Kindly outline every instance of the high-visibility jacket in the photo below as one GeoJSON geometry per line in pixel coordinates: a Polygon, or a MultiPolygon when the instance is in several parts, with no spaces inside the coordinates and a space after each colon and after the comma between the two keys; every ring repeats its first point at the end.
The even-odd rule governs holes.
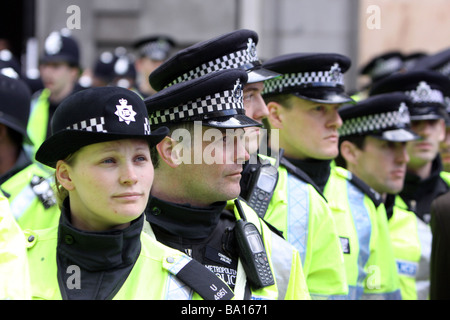
{"type": "Polygon", "coordinates": [[[284,165],[280,165],[278,169],[278,181],[268,208],[264,217],[266,221],[282,232],[285,239],[299,251],[302,262],[303,270],[310,295],[312,299],[346,299],[348,292],[348,288],[342,252],[333,216],[324,197],[309,183],[302,180],[288,171],[284,165]]]}
{"type": "MultiPolygon", "coordinates": [[[[431,256],[432,234],[430,225],[417,217],[415,213],[409,209],[407,205],[400,196],[396,196],[392,216],[389,220],[389,230],[401,283],[402,298],[409,300],[424,300],[429,299],[430,273],[430,262],[431,256]]],[[[440,176],[450,186],[450,173],[441,171],[440,176]]]]}
{"type": "Polygon", "coordinates": [[[0,300],[11,299],[18,299],[22,300],[31,298],[31,287],[29,273],[29,267],[27,259],[25,238],[22,231],[11,214],[8,201],[3,195],[0,195],[0,300]]]}
{"type": "MultiPolygon", "coordinates": [[[[236,282],[234,290],[235,298],[239,300],[245,299],[260,300],[309,300],[310,297],[304,276],[299,253],[295,248],[282,238],[270,230],[270,229],[245,202],[240,200],[241,205],[247,220],[255,225],[261,235],[266,252],[269,264],[275,281],[274,285],[269,286],[259,289],[255,289],[250,286],[250,297],[246,296],[247,280],[247,276],[240,258],[239,260],[236,277],[236,282]]],[[[233,201],[228,201],[225,209],[233,211],[237,220],[242,219],[233,201]]],[[[144,232],[156,239],[150,224],[147,221],[144,225],[144,232]]],[[[182,296],[193,297],[191,288],[185,288],[186,292],[182,296]]]]}
{"type": "Polygon", "coordinates": [[[390,241],[386,211],[379,195],[345,169],[337,166],[332,168],[330,177],[324,191],[335,218],[338,233],[342,244],[349,288],[349,299],[401,299],[400,285],[392,247],[390,241]]]}
{"type": "Polygon", "coordinates": [[[49,111],[50,106],[49,99],[51,93],[49,89],[45,88],[43,90],[38,92],[33,95],[30,108],[30,114],[27,126],[27,132],[30,139],[33,142],[33,146],[28,146],[27,151],[33,160],[35,153],[40,146],[45,140],[47,136],[48,126],[50,119],[49,111]]]}
{"type": "Polygon", "coordinates": [[[12,213],[19,225],[23,229],[44,229],[58,224],[60,213],[55,197],[53,188],[54,178],[50,173],[43,169],[34,162],[12,176],[0,186],[8,197],[12,213]]]}

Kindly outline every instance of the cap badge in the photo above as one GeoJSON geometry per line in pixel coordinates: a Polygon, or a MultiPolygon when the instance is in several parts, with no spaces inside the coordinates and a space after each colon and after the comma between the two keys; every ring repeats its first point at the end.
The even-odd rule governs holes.
{"type": "Polygon", "coordinates": [[[251,37],[250,39],[249,37],[247,44],[247,50],[248,54],[252,57],[256,57],[257,53],[256,52],[256,45],[251,37]]]}
{"type": "Polygon", "coordinates": [[[400,105],[398,112],[398,124],[401,125],[405,125],[409,123],[410,121],[410,115],[409,110],[405,103],[403,101],[400,105]]]}
{"type": "Polygon", "coordinates": [[[61,37],[59,33],[55,31],[50,34],[45,41],[45,50],[47,54],[52,55],[59,53],[62,47],[62,41],[61,37]]]}
{"type": "Polygon", "coordinates": [[[127,105],[128,101],[127,100],[123,98],[119,100],[120,105],[116,105],[116,109],[117,108],[115,113],[118,117],[119,118],[119,122],[125,122],[128,126],[131,122],[136,122],[135,117],[134,117],[137,113],[133,110],[132,105],[127,105]]]}
{"type": "Polygon", "coordinates": [[[338,64],[336,62],[331,68],[329,72],[331,79],[332,82],[339,82],[341,78],[342,72],[341,74],[341,70],[338,64]]]}
{"type": "Polygon", "coordinates": [[[243,93],[242,88],[242,84],[240,83],[240,79],[237,79],[236,83],[234,86],[232,95],[233,95],[234,102],[239,102],[241,99],[242,101],[243,93]]]}

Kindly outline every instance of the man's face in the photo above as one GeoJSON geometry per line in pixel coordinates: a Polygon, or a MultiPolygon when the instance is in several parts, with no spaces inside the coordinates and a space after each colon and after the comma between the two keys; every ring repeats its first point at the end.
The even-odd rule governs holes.
{"type": "Polygon", "coordinates": [[[348,169],[372,188],[381,194],[388,193],[395,194],[401,191],[403,187],[407,163],[409,159],[406,149],[406,142],[392,142],[378,139],[374,137],[367,136],[362,150],[354,146],[355,157],[353,162],[348,164],[348,169]]]}
{"type": "Polygon", "coordinates": [[[69,66],[68,64],[61,62],[56,62],[54,63],[45,63],[40,66],[40,72],[41,76],[44,86],[50,90],[52,94],[57,95],[63,92],[67,91],[67,88],[71,88],[76,80],[77,74],[77,69],[69,66]]]}
{"type": "MultiPolygon", "coordinates": [[[[323,104],[309,101],[293,96],[291,99],[291,108],[283,107],[279,108],[279,113],[280,125],[274,126],[270,117],[271,127],[280,129],[279,134],[280,147],[284,149],[286,155],[296,159],[305,159],[310,158],[323,160],[335,158],[338,154],[338,130],[342,125],[342,120],[338,112],[339,104],[323,104]]],[[[269,102],[269,111],[272,105],[269,102]]]]}
{"type": "Polygon", "coordinates": [[[246,116],[247,116],[258,122],[262,124],[262,120],[268,116],[268,110],[267,106],[264,101],[261,94],[264,88],[264,82],[258,82],[256,83],[249,83],[244,86],[243,95],[243,99],[245,112],[246,116]]]}
{"type": "Polygon", "coordinates": [[[421,139],[409,142],[407,145],[407,149],[410,159],[408,166],[409,169],[413,170],[421,167],[435,159],[439,151],[439,143],[445,138],[445,124],[443,119],[435,119],[431,120],[417,120],[411,121],[411,129],[422,138],[421,139]]]}
{"type": "Polygon", "coordinates": [[[221,130],[214,128],[210,128],[203,126],[202,129],[203,138],[200,147],[194,145],[199,142],[198,137],[194,137],[190,150],[187,149],[182,152],[190,152],[191,158],[189,163],[184,162],[177,168],[180,173],[180,183],[185,183],[185,188],[183,189],[184,197],[189,200],[191,204],[206,205],[219,201],[224,201],[236,198],[240,193],[240,180],[244,162],[249,159],[249,155],[244,146],[244,129],[235,129],[221,130]],[[202,152],[202,157],[199,162],[198,152],[202,152]],[[210,139],[206,137],[215,137],[210,139]]]}

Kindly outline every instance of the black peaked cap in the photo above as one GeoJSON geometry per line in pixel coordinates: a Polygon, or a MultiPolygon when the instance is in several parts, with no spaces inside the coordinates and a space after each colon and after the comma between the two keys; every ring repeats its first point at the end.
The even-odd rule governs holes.
{"type": "Polygon", "coordinates": [[[203,125],[220,128],[236,128],[254,126],[260,126],[260,124],[245,115],[243,104],[242,86],[247,82],[247,74],[244,70],[236,69],[225,69],[194,79],[176,84],[164,89],[145,99],[145,103],[147,107],[150,118],[150,125],[153,127],[170,123],[176,123],[190,121],[201,121],[203,125]]]}
{"type": "Polygon", "coordinates": [[[419,70],[415,71],[409,71],[402,73],[393,74],[375,83],[372,87],[369,94],[371,96],[379,94],[398,91],[406,93],[412,101],[410,109],[411,120],[441,119],[446,119],[447,115],[445,109],[446,102],[445,101],[446,97],[450,97],[450,79],[447,77],[435,71],[427,70],[419,70]]]}
{"type": "Polygon", "coordinates": [[[151,86],[158,91],[168,86],[184,81],[189,80],[223,69],[240,68],[248,71],[248,83],[253,82],[258,82],[279,76],[278,74],[266,69],[262,68],[256,52],[256,45],[258,42],[258,34],[252,30],[240,29],[193,45],[189,47],[179,51],[150,74],[149,79],[151,86]]]}
{"type": "Polygon", "coordinates": [[[285,94],[292,94],[304,99],[321,103],[344,103],[353,101],[349,95],[345,92],[344,81],[344,73],[351,67],[351,60],[344,55],[332,53],[296,53],[278,56],[263,63],[263,67],[282,74],[282,77],[266,80],[263,96],[268,97],[272,95],[285,94]]]}
{"type": "Polygon", "coordinates": [[[346,105],[339,109],[339,113],[343,121],[343,125],[339,130],[340,137],[345,139],[345,137],[370,135],[383,140],[392,141],[403,142],[417,139],[418,137],[410,128],[410,121],[409,108],[411,104],[410,98],[405,94],[401,92],[392,92],[369,97],[355,104],[350,105],[346,105]]]}

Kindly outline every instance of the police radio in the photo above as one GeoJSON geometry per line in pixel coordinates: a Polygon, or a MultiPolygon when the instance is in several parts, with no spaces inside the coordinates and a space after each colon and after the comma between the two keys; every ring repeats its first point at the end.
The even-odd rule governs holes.
{"type": "Polygon", "coordinates": [[[284,151],[283,149],[280,149],[278,157],[275,165],[273,165],[269,162],[262,165],[258,171],[256,172],[256,176],[252,179],[252,183],[247,196],[247,201],[254,211],[262,218],[264,217],[267,210],[269,204],[273,195],[278,178],[278,169],[279,163],[284,151]]]}
{"type": "Polygon", "coordinates": [[[235,204],[242,219],[240,219],[236,222],[235,233],[240,253],[241,260],[248,279],[253,288],[258,289],[275,284],[261,235],[256,227],[253,223],[246,221],[246,219],[241,206],[239,200],[235,200],[235,204]]]}

